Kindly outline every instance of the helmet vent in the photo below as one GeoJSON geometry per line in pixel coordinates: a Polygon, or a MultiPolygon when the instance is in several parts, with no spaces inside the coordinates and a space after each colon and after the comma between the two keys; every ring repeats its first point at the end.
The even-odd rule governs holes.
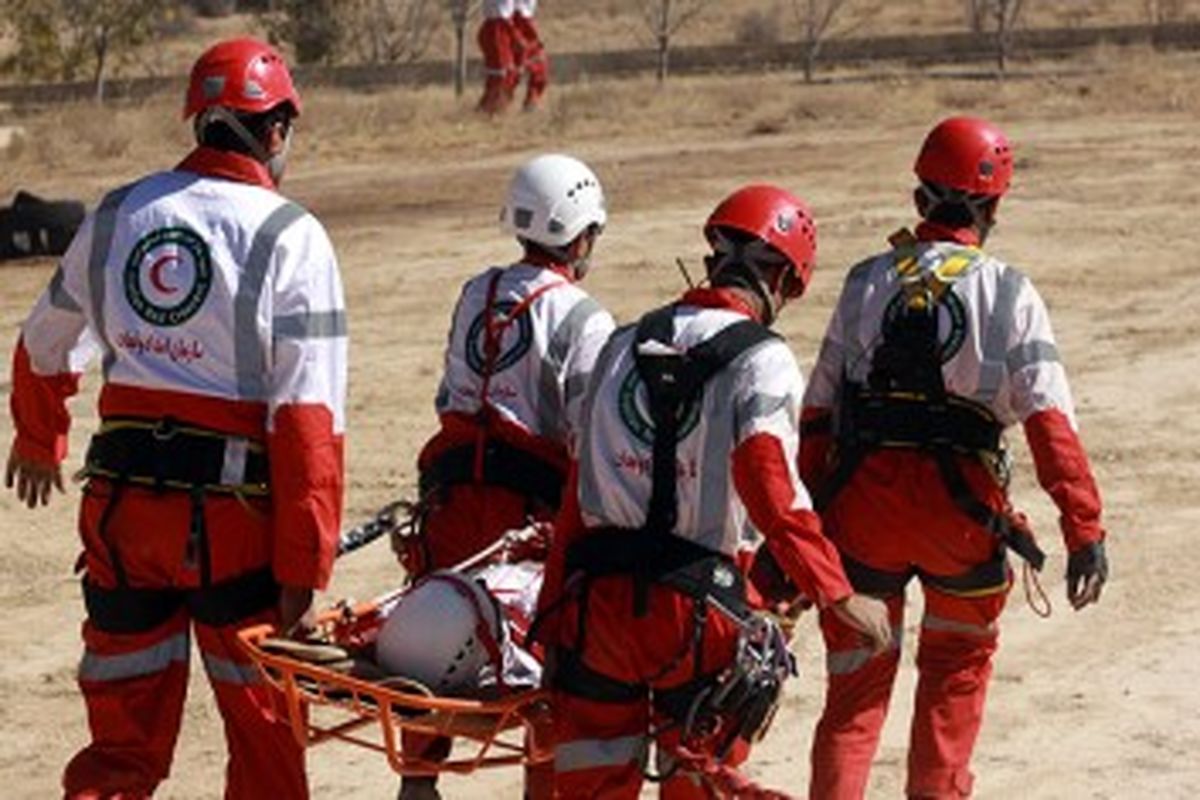
{"type": "Polygon", "coordinates": [[[203,80],[203,92],[206,99],[211,100],[218,98],[223,93],[226,82],[225,76],[216,75],[207,77],[203,80]]]}
{"type": "Polygon", "coordinates": [[[524,208],[518,208],[514,210],[514,215],[513,224],[519,229],[527,229],[531,226],[534,214],[532,210],[524,208]]]}

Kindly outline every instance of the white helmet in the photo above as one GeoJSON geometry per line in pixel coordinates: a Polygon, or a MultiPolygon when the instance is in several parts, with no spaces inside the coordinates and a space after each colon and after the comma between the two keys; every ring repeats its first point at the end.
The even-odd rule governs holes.
{"type": "Polygon", "coordinates": [[[376,661],[387,673],[413,679],[425,685],[436,695],[462,694],[478,688],[481,670],[486,666],[500,662],[499,642],[502,635],[500,612],[493,598],[479,582],[450,571],[437,571],[428,575],[402,596],[381,627],[376,642],[376,661]]]}
{"type": "Polygon", "coordinates": [[[587,165],[573,157],[557,154],[536,156],[518,168],[510,183],[506,201],[501,211],[501,229],[520,237],[554,249],[567,245],[592,225],[602,226],[608,221],[603,190],[597,177],[587,165]]]}

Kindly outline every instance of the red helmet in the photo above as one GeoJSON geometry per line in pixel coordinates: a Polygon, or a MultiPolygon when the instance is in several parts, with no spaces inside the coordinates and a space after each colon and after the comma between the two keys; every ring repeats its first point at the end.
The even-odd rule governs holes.
{"type": "Polygon", "coordinates": [[[212,107],[223,107],[236,112],[259,113],[267,111],[282,103],[290,103],[296,114],[300,114],[301,104],[286,63],[277,51],[265,42],[247,37],[219,42],[201,55],[192,69],[183,113],[185,119],[212,107]]]}
{"type": "Polygon", "coordinates": [[[769,245],[785,257],[794,276],[799,279],[799,291],[792,293],[797,296],[808,284],[815,266],[816,240],[816,224],[805,202],[785,190],[771,185],[750,185],[737,190],[718,205],[706,222],[704,231],[709,243],[719,250],[721,238],[719,233],[722,229],[739,231],[769,245]]]}
{"type": "Polygon", "coordinates": [[[1007,137],[995,126],[986,120],[969,117],[953,117],[940,122],[927,136],[915,164],[914,171],[922,181],[974,195],[998,197],[1007,192],[1013,171],[1013,153],[1007,137]]]}

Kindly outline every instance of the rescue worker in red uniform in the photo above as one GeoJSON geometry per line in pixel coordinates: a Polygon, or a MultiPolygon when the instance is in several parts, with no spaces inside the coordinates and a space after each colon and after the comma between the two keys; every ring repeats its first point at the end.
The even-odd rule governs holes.
{"type": "Polygon", "coordinates": [[[540,106],[548,85],[549,73],[549,59],[535,23],[537,0],[515,0],[512,21],[514,36],[514,65],[518,87],[523,73],[526,78],[526,92],[523,103],[524,111],[533,110],[540,106]]]}
{"type": "MultiPolygon", "coordinates": [[[[768,329],[785,303],[801,295],[814,268],[815,224],[803,202],[772,186],[750,186],[733,193],[710,215],[704,232],[714,251],[705,262],[712,287],[690,290],[679,300],[614,333],[598,359],[584,409],[576,478],[556,529],[541,603],[541,637],[554,644],[555,790],[563,798],[637,798],[652,728],[659,732],[661,767],[695,702],[734,664],[736,647],[748,612],[742,573],[735,561],[749,527],[760,533],[783,570],[811,599],[863,634],[870,648],[886,647],[890,635],[883,603],[852,593],[832,544],[824,537],[796,468],[797,430],[803,381],[790,349],[768,329]]],[[[706,797],[705,791],[681,770],[662,784],[662,797],[706,797]]]]}
{"type": "Polygon", "coordinates": [[[313,593],[329,580],[340,525],[347,342],[342,287],[332,246],[318,220],[277,193],[300,100],[283,59],[264,42],[239,38],[214,45],[194,64],[183,115],[192,118],[198,147],[173,170],[153,174],[107,195],[87,219],[22,328],[13,363],[12,415],[16,434],[7,464],[7,483],[28,506],[45,505],[61,480],[70,418],[65,401],[77,391],[81,371],[93,355],[101,356],[104,382],[98,399],[101,424],[87,451],[80,526],[86,623],[78,680],[88,708],[91,742],[69,762],[62,779],[67,798],[149,798],[169,772],[188,683],[190,637],[194,633],[224,724],[228,752],[226,798],[307,798],[302,750],[273,709],[274,693],[237,646],[235,632],[242,626],[270,621],[292,631],[309,611],[313,593]]]}
{"type": "Polygon", "coordinates": [[[515,0],[483,0],[482,7],[483,21],[476,37],[482,53],[485,83],[484,92],[477,106],[478,110],[490,115],[502,112],[511,104],[521,76],[521,70],[516,61],[518,41],[522,34],[514,27],[515,0]]]}
{"type": "MultiPolygon", "coordinates": [[[[501,213],[501,227],[521,244],[524,255],[514,264],[490,267],[465,283],[453,313],[441,381],[435,402],[441,425],[417,459],[421,498],[417,536],[395,538],[395,549],[409,575],[417,578],[433,570],[451,568],[496,542],[507,531],[524,527],[531,521],[549,522],[558,513],[566,479],[569,447],[582,422],[583,395],[599,351],[615,326],[612,317],[579,284],[589,271],[593,249],[608,218],[602,185],[585,163],[566,155],[550,154],[535,157],[518,168],[511,181],[501,213]]],[[[416,787],[433,783],[430,779],[405,779],[406,799],[437,796],[416,787]]],[[[417,747],[417,737],[409,737],[406,746],[417,747]]]]}
{"type": "MultiPolygon", "coordinates": [[[[905,587],[915,575],[926,598],[916,662],[919,673],[908,759],[907,796],[914,798],[962,798],[971,794],[970,757],[981,723],[1000,617],[1012,580],[1005,552],[1011,549],[1037,570],[1044,559],[1022,515],[1012,510],[1006,492],[1003,430],[1020,423],[1030,447],[1040,483],[1057,505],[1068,555],[1068,598],[1076,610],[1098,601],[1107,573],[1100,498],[1077,430],[1072,400],[1044,303],[1027,277],[981,249],[1013,173],[1013,152],[1002,131],[984,120],[956,116],[941,122],[927,137],[914,166],[920,183],[913,197],[922,220],[914,232],[893,235],[891,249],[850,269],[804,400],[801,472],[815,491],[825,529],[836,544],[854,588],[887,600],[895,630],[902,628],[905,587]]],[[[821,614],[827,649],[828,694],[813,744],[811,797],[825,800],[863,798],[898,665],[899,648],[873,656],[835,614],[821,614]]]]}

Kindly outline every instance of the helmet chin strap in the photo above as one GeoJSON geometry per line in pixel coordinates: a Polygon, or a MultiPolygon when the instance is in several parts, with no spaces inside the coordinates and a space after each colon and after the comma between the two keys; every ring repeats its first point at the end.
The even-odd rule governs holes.
{"type": "Polygon", "coordinates": [[[250,151],[252,157],[264,165],[274,183],[279,184],[285,170],[292,140],[293,128],[289,127],[285,136],[283,148],[273,156],[258,138],[253,135],[233,112],[221,106],[215,106],[205,110],[196,117],[195,128],[197,140],[201,140],[204,131],[210,124],[219,123],[226,125],[250,151]]]}
{"type": "Polygon", "coordinates": [[[745,270],[732,278],[733,283],[754,293],[760,301],[762,308],[762,323],[767,326],[773,324],[783,304],[774,300],[775,294],[765,278],[759,265],[760,261],[770,258],[772,254],[769,244],[757,239],[746,242],[734,241],[717,228],[712,243],[714,253],[705,259],[709,280],[713,281],[719,273],[734,265],[741,265],[745,270]]]}
{"type": "Polygon", "coordinates": [[[925,215],[927,217],[942,203],[957,203],[966,208],[971,216],[973,226],[978,234],[979,244],[983,245],[996,222],[984,209],[993,198],[985,196],[973,195],[954,189],[938,186],[922,181],[919,186],[919,191],[929,204],[929,208],[925,215]]]}

